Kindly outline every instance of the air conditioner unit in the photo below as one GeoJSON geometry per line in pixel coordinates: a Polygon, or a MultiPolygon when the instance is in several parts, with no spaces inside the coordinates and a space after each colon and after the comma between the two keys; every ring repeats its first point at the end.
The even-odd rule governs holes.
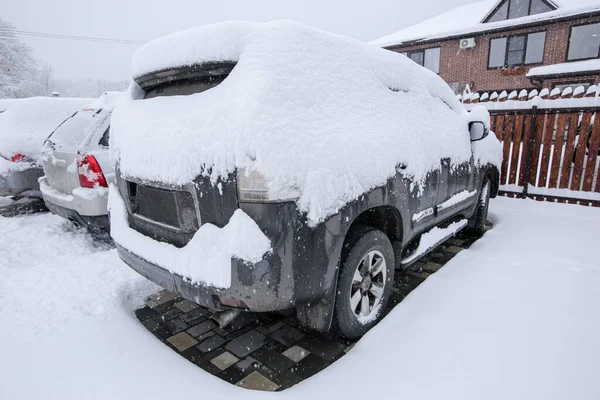
{"type": "Polygon", "coordinates": [[[460,42],[459,47],[460,45],[460,49],[471,49],[475,47],[476,45],[475,38],[464,38],[466,39],[461,39],[460,42]]]}

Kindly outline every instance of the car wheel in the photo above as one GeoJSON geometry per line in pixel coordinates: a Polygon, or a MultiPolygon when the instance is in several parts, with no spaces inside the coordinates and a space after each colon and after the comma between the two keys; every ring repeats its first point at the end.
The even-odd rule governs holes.
{"type": "Polygon", "coordinates": [[[359,338],[378,322],[385,309],[390,296],[393,283],[395,266],[393,248],[387,236],[379,230],[366,228],[360,230],[358,234],[353,235],[353,240],[348,241],[347,255],[342,262],[338,283],[335,307],[335,324],[338,332],[348,338],[359,338]]]}
{"type": "Polygon", "coordinates": [[[491,191],[491,185],[489,180],[486,176],[479,196],[476,210],[470,221],[470,231],[475,235],[480,236],[484,234],[486,229],[485,227],[488,215],[489,204],[491,191]]]}

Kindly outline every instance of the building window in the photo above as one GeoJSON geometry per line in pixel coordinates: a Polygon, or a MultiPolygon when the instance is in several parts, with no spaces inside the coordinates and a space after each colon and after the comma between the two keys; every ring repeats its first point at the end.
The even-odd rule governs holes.
{"type": "Polygon", "coordinates": [[[484,22],[494,22],[528,16],[555,10],[556,8],[552,6],[545,0],[504,0],[484,22]]]}
{"type": "Polygon", "coordinates": [[[600,23],[577,26],[572,26],[569,43],[569,49],[567,57],[568,61],[588,59],[600,57],[600,23]]]}
{"type": "Polygon", "coordinates": [[[440,60],[440,47],[435,48],[406,52],[401,53],[409,58],[418,64],[427,68],[434,72],[439,74],[440,60]]]}
{"type": "Polygon", "coordinates": [[[542,63],[544,54],[545,40],[546,32],[537,32],[525,35],[515,35],[507,37],[491,39],[490,44],[490,49],[488,67],[490,68],[509,67],[532,64],[542,63]]]}

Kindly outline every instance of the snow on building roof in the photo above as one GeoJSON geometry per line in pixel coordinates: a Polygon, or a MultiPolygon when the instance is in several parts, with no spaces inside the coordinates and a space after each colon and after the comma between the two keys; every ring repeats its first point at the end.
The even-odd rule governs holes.
{"type": "Polygon", "coordinates": [[[557,75],[564,75],[573,74],[581,72],[600,72],[600,58],[591,60],[563,63],[538,67],[533,68],[527,73],[526,77],[533,77],[557,75]]]}
{"type": "Polygon", "coordinates": [[[471,158],[467,127],[469,116],[446,83],[434,73],[416,64],[405,57],[350,38],[332,34],[289,21],[276,21],[264,24],[231,22],[207,26],[174,34],[143,45],[133,57],[135,76],[164,69],[222,60],[237,61],[235,68],[221,84],[204,92],[183,96],[161,96],[143,99],[144,94],[137,84],[132,85],[128,94],[116,107],[111,120],[111,152],[123,175],[178,185],[186,184],[202,174],[210,174],[215,180],[242,168],[260,172],[273,193],[299,193],[298,206],[314,224],[335,213],[342,206],[371,189],[385,184],[401,162],[407,165],[406,171],[418,181],[439,164],[441,158],[450,157],[457,163],[471,158]]]}
{"type": "Polygon", "coordinates": [[[21,153],[34,158],[40,153],[42,143],[52,132],[57,126],[76,111],[92,102],[95,99],[81,98],[68,98],[35,97],[24,99],[20,99],[12,101],[9,108],[0,115],[0,155],[11,156],[16,153],[21,153]]]}
{"type": "Polygon", "coordinates": [[[485,19],[496,7],[501,2],[497,0],[485,0],[456,8],[432,18],[421,22],[389,35],[382,37],[370,43],[383,47],[403,44],[408,42],[429,40],[477,33],[548,20],[594,11],[600,11],[600,2],[596,0],[553,0],[552,3],[558,8],[553,11],[517,18],[494,22],[482,23],[485,19]]]}

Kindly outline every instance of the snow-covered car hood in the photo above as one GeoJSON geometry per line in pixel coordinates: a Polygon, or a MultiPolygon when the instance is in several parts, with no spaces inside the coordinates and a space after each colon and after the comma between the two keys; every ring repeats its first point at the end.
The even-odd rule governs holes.
{"type": "Polygon", "coordinates": [[[113,162],[119,164],[122,175],[177,185],[187,184],[200,174],[225,177],[239,167],[258,171],[263,175],[270,190],[277,193],[299,193],[298,205],[313,225],[333,214],[341,207],[374,187],[382,185],[396,173],[396,166],[401,163],[407,166],[405,171],[419,182],[447,156],[456,164],[471,158],[468,129],[469,115],[444,81],[434,73],[419,66],[404,56],[348,38],[328,33],[288,21],[278,21],[264,24],[236,22],[218,24],[189,30],[161,38],[142,46],[133,56],[134,77],[165,69],[218,61],[232,61],[237,63],[230,75],[218,86],[198,94],[142,99],[144,93],[135,82],[113,112],[111,127],[111,147],[113,162]]]}
{"type": "Polygon", "coordinates": [[[11,102],[6,111],[0,114],[0,154],[8,158],[17,153],[25,154],[32,159],[37,159],[41,151],[41,146],[43,142],[53,131],[56,127],[77,110],[84,107],[95,99],[84,98],[64,98],[34,97],[26,99],[22,99],[11,102]]]}

